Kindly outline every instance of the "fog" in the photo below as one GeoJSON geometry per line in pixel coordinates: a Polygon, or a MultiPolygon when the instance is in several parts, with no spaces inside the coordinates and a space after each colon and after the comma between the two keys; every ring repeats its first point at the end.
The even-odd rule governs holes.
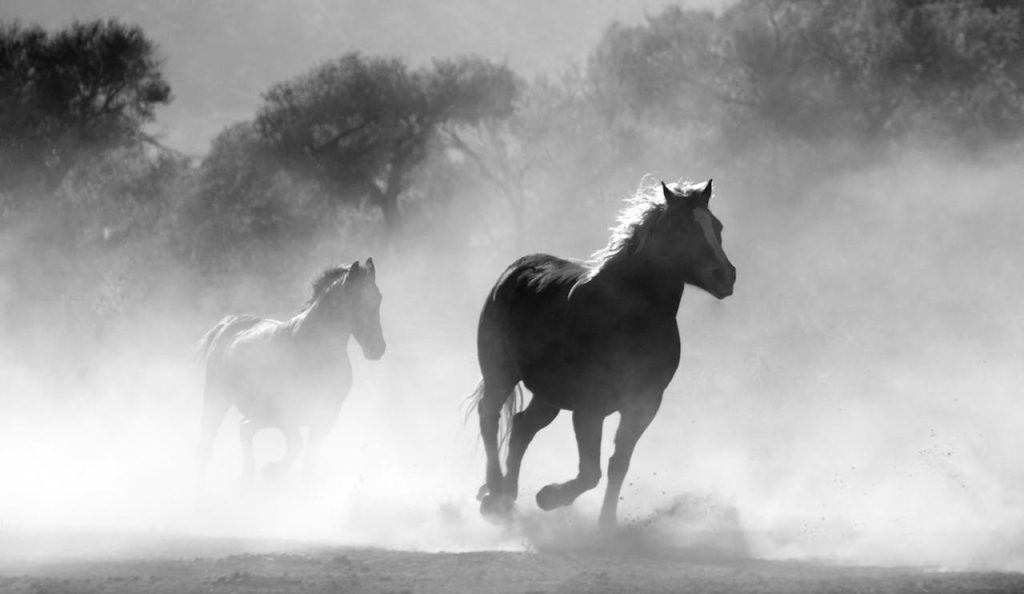
{"type": "MultiPolygon", "coordinates": [[[[863,167],[820,171],[813,182],[787,189],[785,170],[769,179],[737,162],[680,162],[674,171],[624,171],[617,191],[624,199],[646,173],[669,180],[715,178],[712,208],[725,225],[725,250],[739,271],[735,294],[722,302],[688,286],[679,311],[683,358],[657,418],[639,444],[619,504],[624,543],[692,556],[810,560],[863,565],[924,565],[944,568],[1024,570],[1024,409],[1017,402],[1023,380],[1020,257],[1024,254],[1023,147],[1005,146],[968,155],[903,145],[865,156],[863,167]]],[[[491,285],[517,252],[508,245],[463,249],[440,247],[445,237],[360,248],[328,235],[313,254],[295,254],[292,275],[269,287],[262,281],[239,277],[231,311],[192,301],[173,302],[122,322],[91,344],[83,361],[27,357],[20,336],[0,340],[0,530],[7,534],[160,534],[277,539],[435,551],[494,549],[544,551],[586,546],[593,538],[604,482],[565,510],[544,514],[532,500],[540,486],[572,477],[578,460],[566,412],[534,439],[524,461],[516,521],[505,527],[481,519],[474,496],[483,479],[484,456],[473,415],[467,420],[466,400],[479,380],[475,349],[476,316],[491,285]],[[291,315],[308,296],[308,283],[322,267],[372,256],[377,264],[387,353],[381,361],[366,361],[355,343],[348,348],[356,379],[312,482],[295,476],[242,489],[237,413],[228,414],[217,439],[205,494],[196,493],[194,460],[203,377],[193,344],[222,314],[252,312],[279,318],[291,315]]],[[[566,223],[561,236],[530,234],[523,249],[582,258],[603,246],[615,207],[566,223]]],[[[282,455],[282,438],[268,429],[257,436],[257,458],[264,464],[282,455]]],[[[481,225],[477,212],[455,210],[456,225],[471,233],[481,225]]],[[[617,415],[606,420],[602,460],[608,460],[617,415]]],[[[37,340],[59,345],[65,336],[43,328],[37,340]]],[[[18,237],[6,237],[0,251],[15,254],[18,237]]]]}
{"type": "MultiPolygon", "coordinates": [[[[767,197],[742,195],[721,176],[713,206],[726,225],[725,246],[740,272],[736,295],[720,303],[691,286],[684,296],[679,316],[684,357],[659,415],[637,449],[620,508],[626,530],[667,546],[769,558],[821,559],[849,563],[1021,568],[1022,447],[1019,430],[1024,412],[1016,404],[1023,330],[1014,321],[1022,214],[1013,190],[1024,180],[1011,155],[965,163],[931,159],[918,152],[863,172],[830,178],[811,189],[816,199],[778,212],[749,206],[767,197]]],[[[100,346],[101,354],[75,376],[48,375],[45,369],[19,365],[17,344],[5,344],[0,461],[4,476],[0,518],[5,531],[139,531],[280,538],[433,550],[555,547],[592,529],[603,487],[582,496],[571,510],[542,516],[531,498],[541,485],[573,475],[577,459],[566,414],[537,436],[524,463],[519,528],[494,527],[478,516],[474,494],[482,479],[483,458],[473,419],[465,423],[464,401],[478,380],[474,348],[475,318],[483,297],[504,264],[497,255],[450,259],[377,253],[388,353],[380,362],[365,361],[355,345],[350,349],[356,380],[312,485],[294,479],[241,490],[237,416],[228,416],[217,442],[206,497],[195,497],[192,469],[202,377],[183,332],[164,331],[158,345],[137,343],[153,339],[153,322],[100,346]]],[[[256,455],[264,462],[281,455],[282,439],[269,429],[259,434],[256,455]]],[[[609,452],[614,416],[606,423],[605,458],[609,452]]]]}

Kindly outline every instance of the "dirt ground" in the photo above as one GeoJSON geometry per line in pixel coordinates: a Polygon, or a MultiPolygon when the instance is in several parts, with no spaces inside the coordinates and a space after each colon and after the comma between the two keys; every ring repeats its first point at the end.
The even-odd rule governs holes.
{"type": "Polygon", "coordinates": [[[692,592],[712,593],[885,592],[987,592],[1024,592],[1024,573],[953,573],[914,568],[855,568],[803,563],[698,558],[685,554],[596,550],[541,553],[508,552],[424,553],[376,549],[335,547],[274,541],[253,541],[148,535],[15,537],[0,535],[0,592],[41,594],[134,593],[225,593],[250,592],[311,593],[435,593],[486,592],[526,594],[592,592],[601,593],[692,592]]]}

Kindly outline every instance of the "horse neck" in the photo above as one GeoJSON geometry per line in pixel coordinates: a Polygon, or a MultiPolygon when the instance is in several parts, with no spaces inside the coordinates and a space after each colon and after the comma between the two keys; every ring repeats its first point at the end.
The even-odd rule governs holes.
{"type": "Polygon", "coordinates": [[[351,327],[347,315],[343,316],[329,315],[321,300],[317,300],[304,310],[292,318],[288,323],[292,328],[292,335],[300,341],[322,343],[339,343],[345,346],[351,333],[351,327]]]}
{"type": "Polygon", "coordinates": [[[635,295],[637,303],[642,303],[644,307],[653,307],[658,311],[675,316],[679,307],[684,288],[684,273],[680,267],[669,262],[656,260],[645,256],[643,250],[638,254],[626,256],[622,255],[609,261],[596,273],[591,282],[623,295],[635,295]]]}

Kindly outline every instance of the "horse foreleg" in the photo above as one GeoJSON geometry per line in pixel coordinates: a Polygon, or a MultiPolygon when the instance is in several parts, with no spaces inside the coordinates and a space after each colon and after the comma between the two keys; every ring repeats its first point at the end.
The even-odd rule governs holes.
{"type": "Polygon", "coordinates": [[[518,481],[522,459],[528,446],[538,431],[550,424],[559,413],[559,408],[546,403],[535,396],[531,400],[527,408],[513,417],[506,466],[506,474],[504,480],[502,494],[513,501],[518,497],[518,481]]]}
{"type": "Polygon", "coordinates": [[[577,477],[564,483],[546,485],[536,495],[536,500],[539,507],[546,511],[571,504],[580,494],[597,486],[601,478],[600,459],[600,450],[604,416],[598,412],[576,411],[572,414],[579,455],[579,467],[577,477]]]}
{"type": "Polygon", "coordinates": [[[622,411],[614,442],[615,449],[608,463],[608,481],[599,520],[600,527],[604,529],[614,529],[617,524],[617,507],[622,485],[636,444],[654,417],[658,409],[658,403],[649,406],[633,408],[622,411]]]}
{"type": "Polygon", "coordinates": [[[264,477],[271,480],[278,480],[284,478],[290,471],[294,463],[302,449],[302,437],[301,432],[297,426],[295,427],[280,428],[285,438],[285,452],[283,456],[280,460],[264,465],[262,472],[264,477]]]}

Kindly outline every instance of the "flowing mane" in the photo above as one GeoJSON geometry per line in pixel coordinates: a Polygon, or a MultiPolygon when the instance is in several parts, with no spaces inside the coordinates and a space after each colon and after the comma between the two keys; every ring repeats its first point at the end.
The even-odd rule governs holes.
{"type": "Polygon", "coordinates": [[[346,276],[351,267],[345,266],[336,267],[325,269],[312,283],[312,295],[305,305],[310,305],[325,293],[329,287],[333,285],[335,281],[346,276]]]}
{"type": "MultiPolygon", "coordinates": [[[[585,283],[591,280],[612,263],[635,254],[647,241],[652,231],[657,225],[667,207],[660,184],[649,175],[644,177],[635,194],[625,200],[626,205],[620,212],[616,220],[616,226],[611,228],[612,232],[608,244],[594,253],[584,264],[587,270],[580,282],[585,283]]],[[[690,183],[667,183],[668,188],[674,192],[684,195],[690,183]]]]}

